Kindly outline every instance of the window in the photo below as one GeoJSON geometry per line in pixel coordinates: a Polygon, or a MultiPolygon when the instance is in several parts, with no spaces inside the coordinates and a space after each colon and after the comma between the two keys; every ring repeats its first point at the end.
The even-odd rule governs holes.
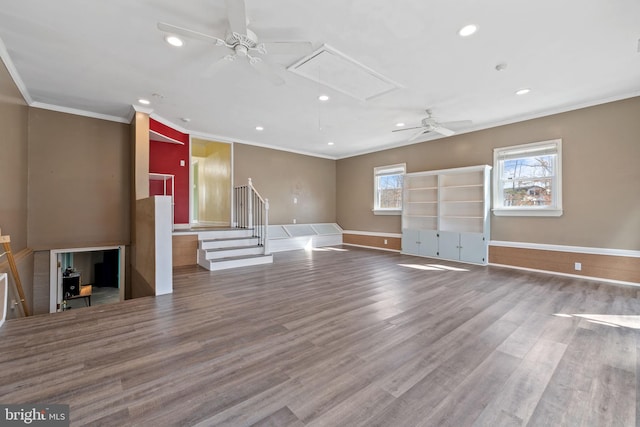
{"type": "Polygon", "coordinates": [[[493,202],[493,211],[495,215],[529,216],[562,216],[561,153],[561,139],[494,149],[493,202]]]}
{"type": "Polygon", "coordinates": [[[398,164],[396,165],[384,166],[374,168],[374,213],[382,215],[400,215],[402,208],[402,202],[403,180],[406,168],[406,164],[398,164]]]}

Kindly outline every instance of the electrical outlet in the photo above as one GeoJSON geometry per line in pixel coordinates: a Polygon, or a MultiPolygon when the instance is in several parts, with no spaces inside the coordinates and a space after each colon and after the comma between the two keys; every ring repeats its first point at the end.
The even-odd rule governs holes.
{"type": "Polygon", "coordinates": [[[384,244],[387,245],[388,244],[388,240],[386,239],[384,239],[384,244]]]}
{"type": "Polygon", "coordinates": [[[574,269],[577,271],[581,271],[582,267],[581,263],[577,262],[575,262],[574,269]]]}
{"type": "Polygon", "coordinates": [[[296,204],[298,203],[298,201],[297,197],[294,197],[293,199],[293,203],[296,204]]]}
{"type": "Polygon", "coordinates": [[[293,219],[293,224],[296,224],[296,219],[293,219]]]}

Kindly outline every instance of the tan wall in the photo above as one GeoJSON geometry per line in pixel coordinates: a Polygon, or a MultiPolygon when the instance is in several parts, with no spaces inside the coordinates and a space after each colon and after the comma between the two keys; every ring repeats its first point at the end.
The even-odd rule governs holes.
{"type": "Polygon", "coordinates": [[[28,138],[27,127],[29,110],[21,95],[3,63],[0,60],[0,214],[0,227],[2,235],[10,235],[11,239],[12,251],[18,251],[27,247],[27,177],[28,165],[27,156],[28,138]]]}
{"type": "Polygon", "coordinates": [[[132,258],[133,262],[131,268],[132,272],[131,293],[131,297],[136,298],[146,296],[155,295],[156,271],[156,262],[155,255],[156,251],[155,226],[155,201],[154,197],[144,199],[140,199],[135,202],[135,232],[134,243],[132,246],[133,253],[132,258]]]}
{"type": "Polygon", "coordinates": [[[126,244],[130,241],[130,132],[129,125],[40,109],[31,107],[29,117],[29,192],[28,245],[35,250],[66,247],[82,247],[103,245],[126,244]]]}
{"type": "Polygon", "coordinates": [[[241,185],[247,182],[247,178],[252,178],[253,184],[261,195],[269,199],[270,207],[269,220],[271,224],[291,224],[295,218],[298,223],[313,223],[336,222],[336,186],[335,161],[276,150],[236,143],[234,147],[234,185],[241,185]],[[294,205],[294,196],[298,202],[294,205]]]}
{"type": "Polygon", "coordinates": [[[172,240],[172,255],[173,267],[177,267],[197,264],[198,236],[195,234],[190,234],[188,235],[173,235],[172,240]]]}
{"type": "MultiPolygon", "coordinates": [[[[4,64],[0,60],[0,223],[0,234],[10,236],[11,250],[15,257],[16,265],[29,311],[33,312],[33,254],[27,247],[28,226],[27,222],[28,190],[28,121],[29,109],[4,64]]],[[[8,300],[1,303],[7,305],[7,318],[21,317],[22,305],[13,306],[12,301],[19,301],[14,279],[6,256],[0,256],[0,273],[7,273],[8,281],[8,300]]],[[[5,251],[0,246],[0,253],[5,251]]]]}
{"type": "Polygon", "coordinates": [[[398,237],[389,237],[370,235],[364,235],[344,233],[343,236],[343,243],[348,244],[382,249],[394,251],[400,251],[402,239],[398,237]]]}
{"type": "Polygon", "coordinates": [[[393,233],[401,233],[400,217],[374,216],[371,210],[373,206],[373,167],[406,162],[408,172],[412,172],[492,163],[493,148],[559,138],[563,139],[563,187],[564,215],[556,218],[512,217],[491,217],[491,239],[495,240],[634,250],[640,250],[640,97],[629,99],[476,132],[345,159],[337,161],[337,222],[347,230],[373,231],[393,233]]]}

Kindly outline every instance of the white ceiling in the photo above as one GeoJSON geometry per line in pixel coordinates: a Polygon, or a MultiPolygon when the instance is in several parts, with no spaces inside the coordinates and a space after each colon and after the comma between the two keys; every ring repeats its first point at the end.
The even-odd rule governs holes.
{"type": "MultiPolygon", "coordinates": [[[[406,144],[413,131],[391,133],[398,121],[416,127],[429,107],[440,121],[472,120],[473,124],[457,132],[466,132],[640,94],[640,0],[406,0],[392,2],[388,0],[245,0],[249,26],[261,40],[309,40],[314,50],[326,44],[403,87],[364,102],[285,70],[303,55],[267,55],[286,83],[278,87],[241,60],[225,65],[208,78],[202,71],[229,50],[190,38],[182,48],[169,47],[156,25],[160,21],[224,38],[227,25],[225,0],[196,0],[181,2],[170,0],[3,0],[0,9],[0,52],[30,104],[64,111],[78,110],[94,116],[127,121],[138,98],[149,98],[152,116],[195,135],[267,146],[336,159],[406,144]],[[479,26],[477,33],[465,39],[456,32],[470,22],[479,26]],[[532,88],[528,95],[516,96],[515,91],[524,87],[532,88]],[[321,104],[316,97],[327,93],[332,99],[321,104]],[[508,64],[504,72],[494,69],[499,62],[508,64]]],[[[414,142],[442,137],[432,133],[414,142]]]]}

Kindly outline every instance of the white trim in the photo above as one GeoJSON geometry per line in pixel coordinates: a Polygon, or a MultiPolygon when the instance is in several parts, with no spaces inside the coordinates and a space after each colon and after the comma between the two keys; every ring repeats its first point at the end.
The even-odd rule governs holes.
{"type": "Polygon", "coordinates": [[[376,215],[401,215],[403,202],[402,199],[404,196],[404,176],[406,173],[406,163],[400,163],[388,165],[378,166],[374,167],[373,176],[373,205],[372,212],[376,215]],[[380,202],[379,198],[378,179],[379,177],[390,176],[395,176],[400,175],[403,181],[400,188],[401,192],[401,206],[397,208],[382,208],[379,206],[380,202]]]}
{"type": "Polygon", "coordinates": [[[144,106],[136,104],[131,104],[131,106],[134,112],[140,112],[146,114],[150,116],[154,110],[152,107],[144,106]]]}
{"type": "Polygon", "coordinates": [[[538,208],[534,207],[528,208],[518,208],[508,207],[506,208],[491,209],[492,213],[496,216],[518,216],[537,217],[539,216],[556,217],[562,216],[564,210],[562,209],[538,208]]]}
{"type": "Polygon", "coordinates": [[[558,272],[553,271],[545,270],[534,269],[516,266],[492,263],[487,264],[492,267],[499,267],[532,272],[548,274],[574,278],[604,282],[621,285],[627,285],[636,287],[640,287],[640,283],[632,282],[622,281],[611,279],[589,276],[558,272]]]}
{"type": "Polygon", "coordinates": [[[33,102],[29,104],[31,107],[65,113],[75,115],[98,119],[126,124],[130,124],[130,121],[123,117],[109,115],[73,108],[40,102],[33,102]]]}
{"type": "Polygon", "coordinates": [[[149,130],[150,136],[150,141],[160,142],[167,143],[171,143],[181,145],[185,145],[185,143],[175,139],[167,136],[157,131],[151,129],[149,130]],[[153,134],[153,138],[151,137],[153,134]]]}
{"type": "Polygon", "coordinates": [[[22,80],[8,52],[4,43],[0,37],[0,58],[5,65],[9,73],[22,96],[25,102],[29,105],[33,104],[33,100],[30,95],[26,86],[22,80]]]}
{"type": "Polygon", "coordinates": [[[177,224],[174,224],[174,228],[173,226],[174,231],[179,230],[189,230],[191,227],[191,225],[187,223],[181,223],[177,224]]]}
{"type": "Polygon", "coordinates": [[[391,215],[391,216],[395,215],[397,216],[402,215],[402,209],[372,209],[373,214],[376,215],[391,215]]]}
{"type": "Polygon", "coordinates": [[[555,139],[502,147],[497,147],[493,149],[493,189],[492,211],[495,216],[549,216],[556,217],[561,216],[563,212],[562,179],[562,138],[555,139]],[[553,168],[553,175],[551,179],[553,190],[551,196],[551,206],[504,206],[503,193],[503,183],[501,179],[504,169],[504,161],[514,155],[520,154],[523,157],[533,157],[536,151],[542,151],[546,154],[552,154],[555,156],[553,168]]]}
{"type": "Polygon", "coordinates": [[[640,251],[632,250],[619,249],[586,247],[544,244],[521,242],[498,241],[490,240],[489,246],[507,247],[516,248],[552,251],[589,254],[615,256],[620,256],[640,258],[640,251]]]}
{"type": "Polygon", "coordinates": [[[385,251],[390,252],[401,253],[401,251],[396,249],[382,248],[383,247],[369,246],[361,245],[349,243],[344,243],[343,241],[342,245],[371,249],[385,251]]]}
{"type": "Polygon", "coordinates": [[[181,126],[163,118],[154,113],[150,113],[150,118],[151,118],[160,123],[166,126],[185,134],[190,134],[189,130],[181,126]]]}
{"type": "Polygon", "coordinates": [[[368,236],[382,237],[401,238],[403,234],[397,233],[375,232],[363,231],[347,230],[343,230],[342,232],[343,236],[345,234],[359,235],[368,236]]]}

